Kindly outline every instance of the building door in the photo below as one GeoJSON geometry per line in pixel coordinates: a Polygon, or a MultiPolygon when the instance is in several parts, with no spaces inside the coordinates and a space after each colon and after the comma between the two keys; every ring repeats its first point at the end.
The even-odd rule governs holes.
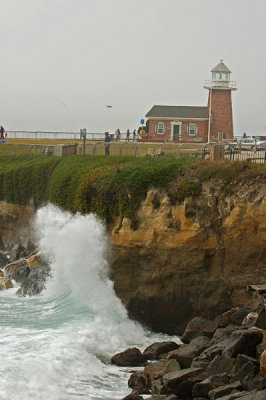
{"type": "Polygon", "coordinates": [[[173,125],[173,139],[174,141],[178,141],[179,140],[180,130],[180,125],[175,125],[177,124],[173,125]]]}

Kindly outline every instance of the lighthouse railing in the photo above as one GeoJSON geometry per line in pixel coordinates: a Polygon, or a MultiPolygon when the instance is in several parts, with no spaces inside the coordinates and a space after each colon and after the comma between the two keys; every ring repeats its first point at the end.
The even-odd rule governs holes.
{"type": "Polygon", "coordinates": [[[236,89],[236,81],[229,81],[211,80],[205,80],[204,85],[204,87],[209,88],[219,88],[232,89],[236,89]]]}

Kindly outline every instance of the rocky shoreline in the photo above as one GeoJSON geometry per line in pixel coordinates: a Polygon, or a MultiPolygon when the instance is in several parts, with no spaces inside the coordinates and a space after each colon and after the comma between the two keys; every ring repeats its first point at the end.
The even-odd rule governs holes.
{"type": "MultiPolygon", "coordinates": [[[[243,307],[230,309],[212,320],[200,316],[192,319],[188,324],[181,339],[182,344],[171,341],[154,343],[142,352],[136,348],[130,348],[112,357],[111,363],[120,367],[129,367],[133,369],[128,381],[128,387],[133,391],[122,400],[140,400],[144,397],[153,400],[232,400],[236,399],[249,400],[266,400],[266,308],[263,295],[255,293],[253,300],[243,307]],[[141,372],[138,367],[144,367],[141,372]]],[[[21,296],[36,295],[42,291],[50,274],[49,264],[42,257],[38,248],[29,242],[27,247],[17,243],[10,252],[0,250],[0,290],[8,289],[13,287],[13,280],[19,287],[16,293],[21,296]]]]}
{"type": "Polygon", "coordinates": [[[181,339],[184,344],[178,344],[174,342],[160,342],[152,344],[142,352],[136,348],[131,348],[113,356],[111,362],[116,365],[130,367],[145,367],[142,371],[133,371],[128,381],[128,385],[133,391],[122,400],[141,400],[144,394],[146,399],[157,400],[204,400],[208,399],[231,400],[235,399],[248,400],[266,400],[266,308],[260,295],[254,300],[242,308],[235,308],[228,311],[219,316],[214,320],[210,320],[200,317],[195,317],[189,322],[181,339]]]}

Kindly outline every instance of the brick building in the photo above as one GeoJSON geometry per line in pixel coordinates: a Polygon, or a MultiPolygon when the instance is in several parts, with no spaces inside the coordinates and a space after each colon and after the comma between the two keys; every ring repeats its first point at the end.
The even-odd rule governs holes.
{"type": "Polygon", "coordinates": [[[230,80],[230,75],[231,71],[226,67],[222,59],[216,67],[212,69],[212,80],[205,81],[204,88],[209,89],[208,103],[206,107],[188,106],[173,106],[155,105],[146,115],[148,128],[149,132],[147,141],[157,141],[204,142],[220,139],[233,139],[233,123],[232,110],[231,91],[236,89],[236,83],[230,80]]]}

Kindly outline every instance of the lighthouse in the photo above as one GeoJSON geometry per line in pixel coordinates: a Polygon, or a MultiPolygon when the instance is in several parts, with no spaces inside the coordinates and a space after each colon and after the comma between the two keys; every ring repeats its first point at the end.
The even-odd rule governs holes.
{"type": "Polygon", "coordinates": [[[209,90],[208,103],[209,114],[208,129],[208,143],[214,139],[227,139],[232,140],[234,136],[233,133],[233,125],[232,104],[231,91],[237,90],[235,81],[230,81],[230,76],[231,72],[221,58],[219,64],[211,70],[212,76],[212,80],[206,80],[203,87],[209,90]]]}

